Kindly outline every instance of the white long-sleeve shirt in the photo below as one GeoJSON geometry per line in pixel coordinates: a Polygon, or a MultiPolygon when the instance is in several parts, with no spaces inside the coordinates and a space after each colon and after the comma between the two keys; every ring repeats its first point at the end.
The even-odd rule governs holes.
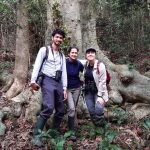
{"type": "MultiPolygon", "coordinates": [[[[57,70],[61,70],[62,72],[62,76],[61,80],[63,85],[63,89],[66,89],[67,87],[67,79],[66,64],[66,60],[64,54],[59,52],[60,51],[57,51],[53,50],[53,53],[50,46],[48,46],[48,49],[49,51],[47,60],[43,63],[43,65],[41,69],[41,72],[50,77],[55,77],[56,72],[57,70]]],[[[33,69],[32,75],[31,78],[31,83],[35,83],[39,73],[40,69],[41,66],[44,58],[45,58],[46,54],[46,47],[41,47],[37,55],[33,69]]]]}

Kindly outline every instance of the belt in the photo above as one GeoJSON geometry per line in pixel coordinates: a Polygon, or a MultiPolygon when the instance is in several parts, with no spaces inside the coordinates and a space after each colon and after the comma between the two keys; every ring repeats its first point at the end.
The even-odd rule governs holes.
{"type": "Polygon", "coordinates": [[[43,76],[51,79],[57,81],[55,82],[60,82],[60,80],[56,80],[55,77],[53,77],[43,74],[43,76]]]}

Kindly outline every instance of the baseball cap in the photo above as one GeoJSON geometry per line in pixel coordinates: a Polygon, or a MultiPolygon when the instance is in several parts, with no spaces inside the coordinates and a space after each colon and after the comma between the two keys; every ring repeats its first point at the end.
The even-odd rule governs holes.
{"type": "Polygon", "coordinates": [[[95,52],[97,51],[93,48],[90,48],[86,50],[86,53],[91,52],[97,53],[95,52]]]}

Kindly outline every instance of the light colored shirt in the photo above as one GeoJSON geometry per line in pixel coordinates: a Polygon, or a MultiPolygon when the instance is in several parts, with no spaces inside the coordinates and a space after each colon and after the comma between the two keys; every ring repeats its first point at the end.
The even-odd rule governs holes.
{"type": "MultiPolygon", "coordinates": [[[[100,62],[100,63],[101,64],[97,65],[98,64],[98,60],[96,59],[94,64],[93,73],[94,81],[95,81],[98,92],[97,95],[102,97],[105,102],[109,101],[108,100],[108,92],[106,84],[106,77],[107,79],[106,69],[104,63],[100,62]],[[99,73],[97,73],[97,67],[99,67],[99,73]]],[[[80,60],[80,62],[85,66],[86,64],[87,66],[89,62],[86,60],[80,60]]],[[[85,70],[84,71],[85,73],[85,70]]]]}
{"type": "MultiPolygon", "coordinates": [[[[59,52],[60,51],[57,51],[53,50],[53,53],[50,46],[48,46],[48,50],[49,50],[47,61],[46,59],[41,69],[41,72],[50,77],[53,77],[54,79],[57,70],[61,70],[62,71],[62,75],[61,80],[63,85],[63,89],[66,89],[67,87],[67,79],[66,64],[66,60],[64,54],[59,52]]],[[[42,62],[46,55],[46,47],[41,47],[37,55],[33,69],[32,75],[31,78],[31,83],[35,83],[38,76],[38,74],[40,70],[40,68],[42,64],[42,62]]]]}

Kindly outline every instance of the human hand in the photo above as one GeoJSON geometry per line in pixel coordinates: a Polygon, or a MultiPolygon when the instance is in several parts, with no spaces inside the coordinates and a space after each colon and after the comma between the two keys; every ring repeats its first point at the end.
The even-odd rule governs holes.
{"type": "Polygon", "coordinates": [[[67,98],[67,90],[64,90],[63,94],[64,92],[64,100],[68,99],[67,98]]]}
{"type": "Polygon", "coordinates": [[[32,90],[38,91],[40,87],[37,83],[31,83],[31,86],[32,90]]]}
{"type": "Polygon", "coordinates": [[[99,103],[104,106],[105,102],[102,97],[97,97],[96,103],[99,103]]]}

